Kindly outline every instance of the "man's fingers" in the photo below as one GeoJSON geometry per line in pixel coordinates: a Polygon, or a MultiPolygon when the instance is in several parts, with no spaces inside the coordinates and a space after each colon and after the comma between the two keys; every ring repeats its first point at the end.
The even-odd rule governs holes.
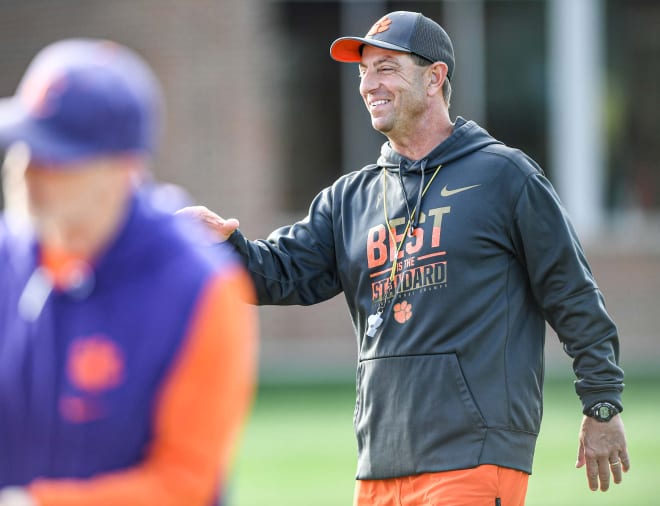
{"type": "Polygon", "coordinates": [[[216,234],[219,241],[225,241],[239,226],[238,220],[234,218],[224,219],[204,206],[190,206],[179,210],[176,214],[180,214],[196,220],[205,225],[207,229],[216,234]]]}
{"type": "Polygon", "coordinates": [[[622,456],[619,458],[611,458],[609,461],[604,459],[596,460],[586,460],[587,470],[587,475],[589,487],[593,492],[599,489],[602,491],[608,491],[610,484],[610,472],[614,483],[621,483],[622,479],[622,473],[626,471],[629,467],[629,461],[627,457],[622,456]],[[627,465],[624,464],[624,458],[627,463],[627,465]]]}
{"type": "Polygon", "coordinates": [[[585,457],[584,446],[580,440],[578,451],[578,454],[576,464],[576,468],[580,468],[585,465],[586,461],[585,457]]]}
{"type": "Polygon", "coordinates": [[[610,481],[610,462],[606,459],[600,459],[598,462],[598,477],[600,481],[600,490],[604,492],[609,489],[610,481]]]}
{"type": "Polygon", "coordinates": [[[610,466],[612,473],[614,483],[621,483],[623,477],[623,473],[628,471],[630,467],[630,460],[626,450],[622,450],[618,455],[618,457],[612,457],[610,460],[610,466]]]}
{"type": "Polygon", "coordinates": [[[588,485],[590,490],[594,491],[598,490],[599,486],[599,469],[598,462],[595,460],[586,459],[586,472],[588,481],[588,485]]]}
{"type": "Polygon", "coordinates": [[[600,460],[587,460],[586,463],[587,469],[586,469],[589,488],[593,491],[597,491],[600,487],[601,492],[608,490],[610,482],[610,463],[605,459],[600,460]]]}
{"type": "Polygon", "coordinates": [[[630,468],[630,460],[626,449],[624,449],[624,450],[620,452],[620,458],[623,472],[627,472],[630,468]]]}
{"type": "Polygon", "coordinates": [[[227,237],[232,233],[239,227],[239,223],[237,219],[233,218],[229,218],[223,221],[225,222],[222,225],[222,230],[227,237]]]}
{"type": "Polygon", "coordinates": [[[622,476],[623,468],[621,459],[616,460],[612,459],[610,461],[610,467],[614,483],[620,483],[622,480],[622,476]]]}

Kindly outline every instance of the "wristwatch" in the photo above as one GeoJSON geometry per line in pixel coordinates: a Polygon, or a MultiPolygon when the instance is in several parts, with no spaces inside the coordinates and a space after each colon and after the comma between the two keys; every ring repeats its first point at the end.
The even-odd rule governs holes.
{"type": "Polygon", "coordinates": [[[587,410],[586,415],[595,419],[600,422],[607,422],[620,412],[619,411],[616,406],[608,402],[598,402],[591,407],[587,410]]]}

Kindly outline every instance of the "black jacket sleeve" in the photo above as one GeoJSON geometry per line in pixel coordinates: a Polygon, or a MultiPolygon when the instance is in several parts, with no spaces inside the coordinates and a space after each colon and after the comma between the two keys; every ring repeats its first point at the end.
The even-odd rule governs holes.
{"type": "Polygon", "coordinates": [[[514,212],[513,236],[519,256],[526,267],[533,294],[546,319],[558,335],[566,352],[573,360],[573,368],[577,379],[574,387],[585,409],[599,401],[609,401],[622,409],[621,394],[623,387],[623,370],[618,366],[619,344],[617,329],[606,309],[603,297],[594,279],[582,248],[571,223],[558,197],[549,181],[537,172],[528,176],[517,200],[514,212]]]}
{"type": "Polygon", "coordinates": [[[242,256],[255,284],[257,293],[257,303],[261,305],[311,305],[331,298],[343,291],[338,276],[335,254],[331,188],[328,188],[319,194],[311,204],[307,217],[292,225],[280,228],[271,233],[266,240],[248,241],[238,229],[230,236],[229,241],[242,256]]]}

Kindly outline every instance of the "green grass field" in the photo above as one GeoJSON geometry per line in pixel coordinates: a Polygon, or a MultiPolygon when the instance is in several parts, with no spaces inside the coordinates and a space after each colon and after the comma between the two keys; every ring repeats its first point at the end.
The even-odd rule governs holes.
{"type": "MultiPolygon", "coordinates": [[[[228,506],[348,506],[352,504],[356,451],[352,428],[354,385],[310,385],[264,385],[260,388],[250,422],[246,428],[236,462],[227,500],[228,506]]],[[[660,506],[660,433],[658,429],[660,377],[629,377],[624,395],[625,411],[623,416],[627,432],[632,468],[621,485],[615,485],[606,493],[590,491],[586,485],[585,470],[574,468],[577,452],[577,435],[581,418],[580,409],[570,378],[554,379],[546,381],[544,419],[535,458],[534,473],[530,479],[526,506],[591,506],[660,506]]]]}

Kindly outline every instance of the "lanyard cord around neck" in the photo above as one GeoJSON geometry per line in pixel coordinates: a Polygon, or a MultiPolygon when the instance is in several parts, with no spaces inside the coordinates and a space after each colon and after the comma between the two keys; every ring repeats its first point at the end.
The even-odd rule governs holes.
{"type": "MultiPolygon", "coordinates": [[[[397,270],[398,256],[401,249],[406,239],[409,230],[414,219],[415,214],[417,210],[417,206],[414,207],[409,217],[401,240],[398,244],[392,228],[389,221],[387,209],[386,186],[386,170],[383,166],[382,172],[383,178],[382,182],[383,190],[383,206],[386,225],[392,241],[396,246],[396,250],[392,264],[390,275],[390,281],[393,282],[395,278],[397,270]]],[[[442,166],[440,163],[421,193],[421,197],[425,195],[442,166]]],[[[420,197],[420,206],[421,204],[421,199],[420,197]]]]}

